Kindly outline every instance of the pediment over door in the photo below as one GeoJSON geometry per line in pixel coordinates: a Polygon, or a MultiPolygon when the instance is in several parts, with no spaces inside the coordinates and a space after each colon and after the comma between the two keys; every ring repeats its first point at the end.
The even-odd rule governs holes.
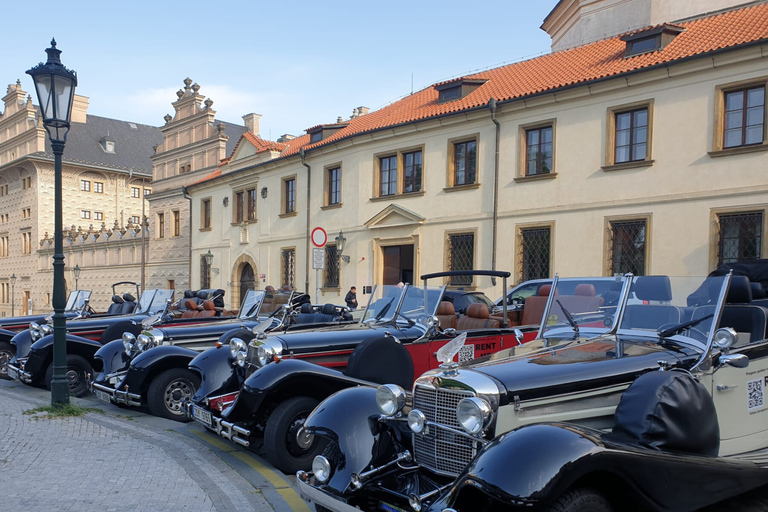
{"type": "Polygon", "coordinates": [[[364,223],[370,229],[376,228],[397,227],[421,224],[426,218],[412,211],[395,204],[390,204],[370,219],[364,223]]]}

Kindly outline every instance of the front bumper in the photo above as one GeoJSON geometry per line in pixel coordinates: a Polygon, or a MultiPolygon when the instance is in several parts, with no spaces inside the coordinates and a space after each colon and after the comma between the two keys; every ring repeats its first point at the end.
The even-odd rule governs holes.
{"type": "Polygon", "coordinates": [[[359,512],[358,507],[353,507],[341,501],[332,495],[322,490],[316,488],[308,483],[311,474],[303,471],[298,471],[296,482],[300,496],[305,500],[322,506],[333,511],[344,512],[359,512]]]}
{"type": "Polygon", "coordinates": [[[16,365],[9,362],[6,364],[6,368],[8,376],[16,380],[18,380],[26,384],[32,384],[32,374],[24,370],[25,365],[27,358],[17,359],[16,365]]]}
{"type": "Polygon", "coordinates": [[[130,393],[126,390],[120,390],[106,384],[99,382],[89,381],[89,387],[96,396],[100,400],[117,404],[124,404],[130,406],[140,407],[143,405],[141,395],[130,393]]]}
{"type": "Polygon", "coordinates": [[[222,437],[242,446],[249,447],[251,434],[250,430],[245,429],[214,415],[209,411],[186,400],[182,405],[182,409],[187,417],[215,432],[222,437]]]}

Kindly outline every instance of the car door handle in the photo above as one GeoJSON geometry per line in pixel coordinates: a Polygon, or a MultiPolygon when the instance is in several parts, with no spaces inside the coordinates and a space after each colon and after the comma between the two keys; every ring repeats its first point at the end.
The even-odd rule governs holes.
{"type": "Polygon", "coordinates": [[[720,391],[729,391],[738,388],[738,385],[717,385],[717,390],[720,391]]]}

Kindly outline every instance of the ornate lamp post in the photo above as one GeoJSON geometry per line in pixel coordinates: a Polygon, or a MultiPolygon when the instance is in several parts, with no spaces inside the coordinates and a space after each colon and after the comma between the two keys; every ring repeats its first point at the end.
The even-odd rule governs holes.
{"type": "Polygon", "coordinates": [[[12,286],[11,301],[12,305],[12,309],[11,316],[15,316],[14,310],[15,308],[15,283],[17,279],[17,276],[13,273],[10,277],[10,281],[12,286]]]}
{"type": "Polygon", "coordinates": [[[76,286],[76,292],[79,288],[78,287],[78,281],[81,270],[79,266],[80,265],[76,265],[73,270],[76,286]]]}
{"type": "Polygon", "coordinates": [[[206,264],[206,275],[201,277],[204,277],[204,282],[206,287],[211,287],[210,276],[212,269],[212,263],[214,256],[209,249],[203,257],[206,264]]]}
{"type": "Polygon", "coordinates": [[[342,232],[341,229],[339,235],[335,238],[336,244],[336,251],[339,257],[343,262],[348,263],[350,262],[350,257],[342,254],[346,243],[346,239],[343,234],[343,230],[342,232]]]}
{"type": "Polygon", "coordinates": [[[50,48],[46,50],[48,60],[27,71],[34,81],[44,126],[48,134],[55,160],[55,219],[53,269],[54,280],[53,287],[53,305],[54,309],[53,322],[53,376],[51,384],[51,404],[69,404],[69,384],[66,374],[66,320],[64,314],[66,303],[65,290],[62,222],[62,157],[70,122],[74,93],[77,82],[76,73],[64,67],[59,58],[61,51],[56,48],[56,42],[52,39],[50,48]]]}

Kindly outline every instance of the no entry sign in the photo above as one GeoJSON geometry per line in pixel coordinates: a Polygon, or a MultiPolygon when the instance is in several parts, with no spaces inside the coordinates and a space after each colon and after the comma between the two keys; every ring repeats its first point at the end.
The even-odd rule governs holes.
{"type": "Polygon", "coordinates": [[[317,248],[322,248],[326,245],[327,241],[327,234],[325,230],[321,227],[317,227],[312,230],[311,235],[311,240],[314,246],[319,247],[317,248]]]}

